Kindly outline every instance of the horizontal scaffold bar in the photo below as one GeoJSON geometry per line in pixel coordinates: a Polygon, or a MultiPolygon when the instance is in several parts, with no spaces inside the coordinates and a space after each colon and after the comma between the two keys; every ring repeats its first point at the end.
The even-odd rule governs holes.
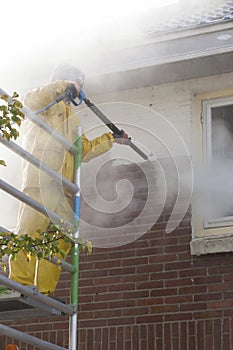
{"type": "Polygon", "coordinates": [[[1,274],[0,275],[0,283],[3,285],[13,289],[24,295],[29,297],[36,301],[49,306],[64,313],[64,314],[71,315],[76,311],[74,306],[72,305],[67,305],[55,299],[40,293],[38,291],[37,287],[33,286],[34,287],[25,286],[1,274]]]}
{"type": "MultiPolygon", "coordinates": [[[[62,267],[65,271],[70,272],[72,272],[71,273],[76,271],[76,267],[60,258],[54,257],[52,258],[44,258],[47,260],[53,263],[58,266],[62,267]]],[[[2,232],[6,234],[11,232],[5,228],[1,226],[0,227],[0,236],[2,232]]]]}
{"type": "MultiPolygon", "coordinates": [[[[1,189],[16,198],[28,205],[34,209],[40,212],[51,219],[54,223],[58,224],[65,220],[54,212],[46,208],[38,202],[9,184],[4,181],[0,179],[0,189],[1,189]]],[[[74,227],[73,223],[66,220],[64,224],[64,226],[69,227],[74,227]]]]}
{"type": "MultiPolygon", "coordinates": [[[[58,133],[46,123],[41,119],[36,116],[36,113],[34,113],[25,107],[22,107],[21,110],[29,120],[30,120],[42,129],[44,130],[58,141],[70,152],[74,154],[78,152],[78,150],[76,146],[71,143],[64,137],[60,134],[58,133]]],[[[13,98],[7,93],[4,90],[0,89],[0,95],[7,95],[9,99],[13,98]]]]}
{"type": "Polygon", "coordinates": [[[47,350],[67,350],[67,349],[40,339],[30,335],[17,330],[7,326],[0,324],[0,335],[4,335],[24,342],[31,345],[39,347],[40,349],[47,350]]]}
{"type": "Polygon", "coordinates": [[[26,160],[40,169],[45,172],[55,180],[63,185],[65,189],[72,193],[76,193],[78,190],[78,186],[73,183],[69,181],[58,173],[49,167],[31,154],[15,143],[9,140],[9,141],[3,138],[1,138],[1,132],[0,135],[0,141],[3,145],[7,147],[17,154],[24,158],[26,160]]]}

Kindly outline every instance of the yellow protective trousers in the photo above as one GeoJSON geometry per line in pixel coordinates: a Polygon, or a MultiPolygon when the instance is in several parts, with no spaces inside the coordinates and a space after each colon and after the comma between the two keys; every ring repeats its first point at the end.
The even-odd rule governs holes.
{"type": "MultiPolygon", "coordinates": [[[[37,286],[40,293],[48,294],[52,294],[55,290],[60,277],[61,268],[44,259],[38,260],[36,257],[32,256],[29,262],[25,253],[22,249],[17,255],[16,261],[10,259],[9,270],[9,277],[19,283],[26,285],[33,285],[37,286]]],[[[38,236],[37,229],[46,230],[50,222],[49,218],[45,217],[44,215],[29,207],[22,204],[18,224],[18,235],[26,233],[33,237],[38,236]]],[[[70,216],[71,209],[72,207],[67,206],[68,201],[64,200],[64,196],[62,192],[60,195],[60,199],[57,206],[54,211],[61,217],[66,217],[70,216]]],[[[62,249],[65,253],[65,257],[63,257],[59,254],[55,255],[58,257],[64,259],[67,257],[71,246],[62,239],[59,242],[59,249],[62,249]]],[[[40,189],[36,188],[29,188],[24,192],[32,198],[40,198],[40,189]]],[[[54,182],[54,190],[59,191],[55,183],[54,182]]]]}

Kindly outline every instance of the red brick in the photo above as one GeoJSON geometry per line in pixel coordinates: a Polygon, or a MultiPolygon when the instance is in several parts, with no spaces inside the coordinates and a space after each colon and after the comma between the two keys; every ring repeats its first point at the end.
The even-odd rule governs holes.
{"type": "Polygon", "coordinates": [[[84,320],[93,319],[94,315],[93,311],[82,311],[84,312],[79,312],[79,320],[84,320]]]}
{"type": "Polygon", "coordinates": [[[165,349],[169,349],[173,348],[171,341],[172,343],[172,341],[171,324],[169,323],[165,323],[164,326],[164,343],[165,349]]]}
{"type": "Polygon", "coordinates": [[[230,338],[229,334],[223,334],[223,340],[222,338],[223,342],[223,349],[230,349],[230,338]]]}
{"type": "Polygon", "coordinates": [[[112,300],[121,300],[123,298],[121,293],[119,292],[115,293],[107,293],[95,294],[94,299],[95,302],[98,302],[112,300]]]}
{"type": "Polygon", "coordinates": [[[232,291],[233,289],[233,283],[220,283],[218,284],[208,285],[208,292],[223,292],[232,291]]]}
{"type": "Polygon", "coordinates": [[[124,339],[124,329],[123,327],[119,327],[117,328],[116,341],[116,348],[119,349],[123,349],[124,339]]]}
{"type": "Polygon", "coordinates": [[[161,280],[159,279],[165,280],[176,279],[178,278],[178,274],[177,271],[164,271],[160,272],[156,272],[151,274],[150,277],[151,280],[161,280]]]}
{"type": "Polygon", "coordinates": [[[119,283],[121,284],[109,285],[108,287],[108,291],[111,292],[120,291],[135,290],[135,283],[119,283]]]}
{"type": "Polygon", "coordinates": [[[124,259],[122,263],[123,266],[138,265],[147,265],[148,263],[148,258],[146,257],[139,257],[137,258],[128,259],[124,259]]]}
{"type": "Polygon", "coordinates": [[[142,307],[138,308],[134,307],[136,308],[124,308],[122,311],[122,315],[123,317],[127,316],[131,316],[135,315],[133,316],[144,315],[149,314],[149,310],[148,308],[144,308],[142,307]]]}
{"type": "MultiPolygon", "coordinates": [[[[225,282],[233,282],[233,273],[228,273],[230,274],[224,274],[222,277],[222,281],[225,282]]],[[[219,278],[221,276],[220,274],[219,278]]]]}
{"type": "Polygon", "coordinates": [[[79,294],[81,295],[85,295],[90,294],[88,295],[92,294],[90,295],[101,293],[106,293],[108,291],[108,287],[107,285],[103,286],[104,285],[96,286],[92,286],[94,285],[86,287],[79,287],[79,294]]]}
{"type": "Polygon", "coordinates": [[[178,304],[185,303],[191,303],[193,299],[193,296],[191,295],[177,295],[175,296],[171,296],[165,297],[164,302],[166,304],[175,304],[180,303],[178,304]]]}
{"type": "Polygon", "coordinates": [[[181,270],[191,268],[191,262],[189,261],[184,261],[186,262],[180,261],[181,262],[176,262],[172,261],[174,262],[165,263],[165,270],[181,270]]]}
{"type": "Polygon", "coordinates": [[[224,274],[232,273],[233,267],[233,266],[231,263],[230,265],[222,263],[221,268],[220,266],[216,266],[214,267],[210,266],[208,269],[210,275],[221,275],[224,279],[224,274]]]}
{"type": "Polygon", "coordinates": [[[207,292],[207,287],[205,286],[185,286],[180,288],[179,289],[179,293],[180,295],[184,294],[188,295],[189,294],[193,295],[201,293],[203,293],[207,292]]]}
{"type": "Polygon", "coordinates": [[[225,309],[232,308],[232,301],[225,301],[220,300],[216,301],[209,301],[208,304],[208,309],[225,309]]]}
{"type": "Polygon", "coordinates": [[[193,314],[193,318],[197,320],[200,319],[209,319],[214,318],[212,319],[222,318],[222,310],[207,310],[203,312],[202,311],[194,312],[193,314]]]}
{"type": "Polygon", "coordinates": [[[163,246],[159,247],[161,246],[154,246],[152,247],[140,249],[136,251],[136,256],[148,256],[155,257],[153,256],[160,254],[161,256],[164,252],[164,248],[163,246]]]}
{"type": "Polygon", "coordinates": [[[128,275],[135,274],[135,267],[131,267],[125,268],[125,267],[123,268],[112,268],[109,270],[109,274],[110,276],[113,275],[124,275],[122,276],[128,275]]]}
{"type": "Polygon", "coordinates": [[[178,290],[173,288],[174,289],[170,288],[172,289],[161,289],[153,290],[151,291],[151,295],[152,299],[154,297],[160,298],[158,297],[175,296],[178,294],[178,290]]]}
{"type": "Polygon", "coordinates": [[[156,264],[168,262],[172,262],[177,261],[177,254],[159,254],[155,255],[149,256],[149,263],[151,264],[155,264],[156,262],[156,264]]]}
{"type": "Polygon", "coordinates": [[[102,270],[94,270],[84,271],[80,271],[80,276],[79,276],[82,280],[86,278],[87,279],[98,277],[100,277],[108,275],[108,269],[104,269],[102,270]]]}
{"type": "Polygon", "coordinates": [[[179,306],[177,305],[157,305],[155,306],[151,306],[150,309],[150,313],[152,314],[156,314],[163,313],[167,315],[169,313],[174,313],[179,311],[179,306]]]}
{"type": "MultiPolygon", "coordinates": [[[[233,297],[233,291],[231,292],[227,292],[221,293],[222,297],[222,299],[227,300],[231,299],[232,301],[233,297]]],[[[220,297],[219,299],[221,299],[220,297]]]]}
{"type": "Polygon", "coordinates": [[[165,281],[164,286],[165,288],[182,286],[191,285],[193,284],[192,279],[188,278],[183,279],[179,279],[175,278],[177,279],[170,279],[165,281]]]}
{"type": "Polygon", "coordinates": [[[222,298],[222,294],[220,293],[204,293],[202,294],[203,293],[194,295],[194,298],[193,298],[195,302],[205,301],[216,300],[221,300],[222,298]]]}
{"type": "Polygon", "coordinates": [[[187,323],[183,322],[181,323],[180,336],[180,349],[188,349],[188,336],[187,323]]]}
{"type": "Polygon", "coordinates": [[[224,319],[225,317],[230,318],[228,317],[232,318],[233,316],[233,309],[231,308],[227,308],[229,309],[224,309],[222,310],[224,319]]]}
{"type": "Polygon", "coordinates": [[[163,266],[164,268],[163,264],[150,264],[150,263],[147,265],[142,265],[137,266],[136,272],[139,273],[146,273],[159,271],[163,271],[163,266]]]}
{"type": "Polygon", "coordinates": [[[90,350],[94,350],[94,343],[93,341],[94,337],[94,333],[92,329],[88,329],[87,332],[87,338],[86,340],[88,349],[90,350]]]}
{"type": "Polygon", "coordinates": [[[156,338],[156,349],[163,349],[163,339],[161,338],[156,338]]]}
{"type": "Polygon", "coordinates": [[[193,268],[195,269],[191,269],[183,270],[179,271],[179,275],[181,278],[188,277],[192,277],[192,278],[196,276],[207,276],[207,269],[201,268],[193,268]]]}
{"type": "Polygon", "coordinates": [[[207,350],[211,350],[214,349],[213,335],[206,335],[205,342],[205,347],[207,350]]]}
{"type": "Polygon", "coordinates": [[[86,350],[86,344],[84,343],[79,343],[78,348],[80,350],[86,350]]]}
{"type": "Polygon", "coordinates": [[[131,344],[132,346],[131,341],[126,341],[125,344],[125,350],[131,350],[132,349],[131,346],[131,344]]]}
{"type": "Polygon", "coordinates": [[[165,253],[176,253],[185,252],[189,249],[189,245],[187,244],[183,245],[179,244],[177,247],[177,245],[173,245],[167,246],[165,248],[165,253]]]}
{"type": "Polygon", "coordinates": [[[102,348],[104,349],[108,349],[109,340],[108,333],[108,328],[104,328],[106,327],[102,328],[102,348]]]}
{"type": "Polygon", "coordinates": [[[180,309],[181,313],[183,311],[189,311],[202,310],[206,310],[207,308],[207,303],[186,303],[188,304],[184,304],[180,305],[180,309]]]}
{"type": "Polygon", "coordinates": [[[190,312],[179,312],[177,313],[172,314],[168,313],[170,314],[165,314],[164,319],[165,322],[186,321],[190,321],[188,320],[192,319],[192,313],[190,312]]]}
{"type": "Polygon", "coordinates": [[[159,297],[157,298],[148,298],[144,299],[144,298],[136,300],[136,305],[139,306],[153,305],[158,304],[163,304],[163,298],[159,297]]]}
{"type": "Polygon", "coordinates": [[[134,307],[135,305],[135,300],[129,299],[125,300],[123,300],[119,302],[120,301],[110,301],[108,304],[108,308],[110,309],[119,308],[134,307]]]}
{"type": "Polygon", "coordinates": [[[206,332],[207,336],[209,333],[210,335],[213,334],[213,321],[211,320],[206,320],[205,322],[206,332]]]}
{"type": "Polygon", "coordinates": [[[115,326],[130,325],[135,323],[135,317],[126,317],[122,318],[114,318],[108,319],[107,323],[108,325],[109,326],[115,326]]]}
{"type": "Polygon", "coordinates": [[[205,331],[205,326],[204,321],[198,321],[197,324],[197,341],[198,349],[204,349],[205,338],[205,334],[204,329],[205,331]]]}
{"type": "Polygon", "coordinates": [[[80,310],[83,311],[90,311],[101,310],[106,308],[106,303],[104,302],[95,302],[93,303],[89,303],[80,305],[80,310]]]}
{"type": "Polygon", "coordinates": [[[172,343],[173,345],[173,349],[176,350],[180,350],[180,346],[179,345],[180,338],[173,338],[172,341],[173,339],[172,343]]]}
{"type": "Polygon", "coordinates": [[[214,350],[217,350],[222,349],[221,332],[221,319],[216,320],[212,321],[214,322],[214,331],[213,335],[214,343],[214,350]]]}
{"type": "Polygon", "coordinates": [[[82,304],[90,302],[93,302],[94,296],[92,295],[79,295],[79,303],[82,304]]]}
{"type": "MultiPolygon", "coordinates": [[[[53,329],[53,325],[50,323],[44,324],[40,324],[40,323],[38,324],[31,324],[27,326],[27,331],[29,332],[36,331],[40,330],[40,331],[44,330],[44,331],[48,330],[52,330],[53,329]]],[[[64,327],[64,324],[63,325],[64,327]]]]}
{"type": "Polygon", "coordinates": [[[132,339],[133,349],[138,350],[140,350],[139,333],[139,327],[137,326],[133,326],[132,335],[132,339]]]}
{"type": "Polygon", "coordinates": [[[137,289],[147,289],[145,290],[152,289],[158,289],[163,288],[164,284],[162,280],[157,281],[153,280],[155,281],[149,281],[143,282],[139,284],[137,284],[137,289]]]}
{"type": "Polygon", "coordinates": [[[112,268],[116,267],[120,267],[122,266],[122,262],[121,259],[115,260],[111,260],[110,259],[103,261],[98,261],[100,262],[96,261],[94,264],[94,271],[98,270],[99,269],[106,269],[106,271],[107,271],[112,268]]]}
{"type": "Polygon", "coordinates": [[[137,324],[154,323],[159,323],[163,322],[163,315],[161,314],[157,314],[159,315],[150,315],[140,316],[136,317],[136,322],[137,324]]]}
{"type": "MultiPolygon", "coordinates": [[[[143,284],[143,281],[147,281],[149,277],[148,276],[147,274],[134,274],[132,275],[122,276],[122,282],[142,282],[143,284]]],[[[142,284],[137,283],[137,287],[138,286],[142,284]]]]}
{"type": "Polygon", "coordinates": [[[116,276],[112,277],[114,276],[108,277],[110,276],[104,276],[106,277],[102,277],[98,278],[100,277],[95,278],[95,286],[101,285],[101,286],[106,285],[119,284],[117,283],[121,282],[121,278],[120,276],[116,276]]]}
{"type": "Polygon", "coordinates": [[[208,276],[210,277],[204,276],[206,277],[194,277],[193,280],[194,284],[198,284],[198,285],[202,284],[207,285],[211,284],[222,283],[222,277],[220,276],[208,276]]]}
{"type": "Polygon", "coordinates": [[[96,320],[92,318],[93,319],[83,320],[82,320],[78,323],[80,324],[80,328],[88,328],[105,327],[107,323],[108,322],[104,319],[96,319],[96,320]]]}

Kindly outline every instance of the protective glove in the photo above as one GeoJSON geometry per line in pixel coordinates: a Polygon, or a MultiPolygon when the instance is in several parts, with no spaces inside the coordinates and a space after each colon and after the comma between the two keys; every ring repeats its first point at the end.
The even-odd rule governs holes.
{"type": "Polygon", "coordinates": [[[69,90],[71,91],[74,99],[79,96],[81,89],[78,83],[76,82],[71,82],[73,81],[69,82],[68,82],[67,86],[66,91],[69,90]]]}
{"type": "Polygon", "coordinates": [[[115,142],[119,144],[127,144],[129,143],[131,139],[129,138],[127,133],[123,130],[121,130],[120,133],[113,133],[112,135],[114,139],[114,143],[115,142]]]}

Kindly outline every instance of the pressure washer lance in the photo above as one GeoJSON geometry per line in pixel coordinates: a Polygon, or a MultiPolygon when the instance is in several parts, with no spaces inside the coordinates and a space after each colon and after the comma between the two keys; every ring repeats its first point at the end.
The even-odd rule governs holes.
{"type": "Polygon", "coordinates": [[[75,106],[77,106],[83,102],[81,100],[81,102],[77,104],[74,99],[71,90],[66,90],[64,93],[59,96],[53,101],[49,104],[43,108],[39,110],[36,112],[34,113],[37,115],[41,113],[46,111],[54,105],[60,102],[65,99],[69,99],[75,106]]]}
{"type": "MultiPolygon", "coordinates": [[[[76,104],[76,105],[78,105],[82,103],[83,100],[84,102],[88,108],[90,108],[93,113],[113,132],[114,137],[118,137],[120,138],[125,134],[124,130],[121,130],[113,123],[111,121],[101,110],[86,97],[83,91],[81,91],[78,97],[79,99],[79,103],[77,104],[76,103],[76,102],[71,100],[71,102],[76,104]]],[[[134,151],[140,155],[143,159],[148,160],[148,156],[132,142],[130,136],[127,140],[126,144],[131,147],[134,151]]]]}
{"type": "MultiPolygon", "coordinates": [[[[105,115],[104,115],[102,111],[86,97],[83,91],[81,91],[78,97],[79,101],[79,103],[76,102],[70,89],[67,89],[63,94],[59,96],[52,102],[51,103],[35,113],[37,115],[47,110],[57,103],[65,99],[70,100],[74,106],[78,106],[84,101],[88,108],[90,108],[95,115],[113,132],[113,135],[116,139],[116,137],[120,138],[124,135],[125,131],[120,129],[105,115]]],[[[127,140],[126,144],[130,147],[144,159],[149,160],[147,155],[131,141],[131,140],[130,136],[127,140]]]]}

